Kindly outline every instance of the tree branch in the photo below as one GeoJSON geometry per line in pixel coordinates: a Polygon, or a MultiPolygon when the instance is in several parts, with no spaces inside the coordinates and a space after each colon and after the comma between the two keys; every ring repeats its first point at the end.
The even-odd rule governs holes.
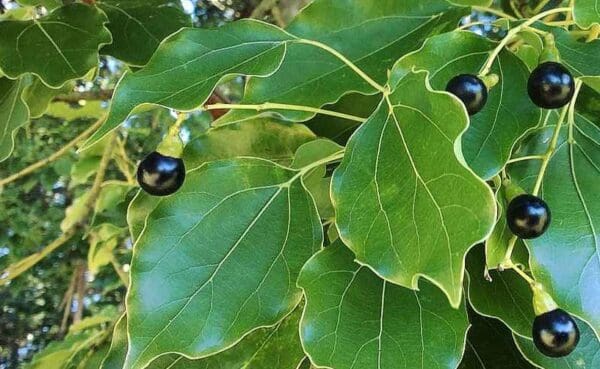
{"type": "Polygon", "coordinates": [[[74,222],[73,225],[66,230],[57,238],[40,251],[26,257],[18,262],[11,265],[0,274],[0,286],[8,283],[34,266],[54,251],[67,242],[74,236],[82,225],[88,218],[92,212],[101,190],[101,186],[104,180],[107,168],[111,158],[111,153],[113,146],[115,136],[113,132],[113,139],[109,142],[104,151],[99,165],[97,173],[85,204],[85,208],[78,221],[74,222]]]}
{"type": "Polygon", "coordinates": [[[79,142],[89,136],[104,122],[105,116],[104,116],[99,119],[91,126],[60,149],[48,157],[35,163],[12,175],[3,179],[0,179],[0,187],[17,180],[55,161],[64,155],[79,142]]]}

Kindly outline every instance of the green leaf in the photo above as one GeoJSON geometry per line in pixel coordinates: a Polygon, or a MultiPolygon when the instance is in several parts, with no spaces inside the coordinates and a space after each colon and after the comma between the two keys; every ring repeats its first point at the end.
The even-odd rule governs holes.
{"type": "Polygon", "coordinates": [[[285,123],[277,119],[265,117],[266,118],[256,118],[213,128],[193,139],[186,145],[183,157],[188,169],[193,169],[207,162],[241,156],[250,156],[268,159],[283,165],[291,164],[296,149],[305,143],[314,139],[315,135],[303,125],[285,123]]]}
{"type": "Polygon", "coordinates": [[[183,27],[191,26],[191,17],[183,12],[180,1],[168,0],[103,0],[96,3],[105,12],[109,20],[107,27],[113,36],[113,42],[103,47],[101,52],[126,62],[131,65],[141,66],[146,64],[163,39],[183,27]]]}
{"type": "MultiPolygon", "coordinates": [[[[428,36],[445,28],[454,28],[462,15],[466,14],[467,9],[460,9],[444,14],[453,8],[443,0],[380,0],[366,3],[361,0],[316,0],[306,7],[285,30],[296,36],[324,43],[341,53],[379,83],[386,83],[388,70],[399,57],[419,47],[428,36]]],[[[266,102],[276,102],[317,107],[334,102],[349,92],[372,93],[377,92],[338,59],[326,51],[313,46],[299,43],[290,43],[285,59],[278,71],[267,79],[254,78],[248,82],[243,102],[250,104],[266,102]]],[[[299,121],[310,119],[314,114],[301,112],[277,111],[286,118],[299,121]]],[[[238,119],[251,113],[240,111],[233,111],[227,115],[228,119],[238,119]]]]}
{"type": "MultiPolygon", "coordinates": [[[[302,305],[299,305],[294,311],[283,320],[272,327],[258,329],[247,335],[234,346],[229,349],[204,359],[193,360],[174,354],[170,354],[159,357],[150,364],[146,369],[263,369],[268,368],[277,363],[276,369],[296,369],[305,356],[299,339],[298,327],[302,311],[302,305]]],[[[122,369],[125,358],[127,346],[126,325],[126,317],[123,317],[116,327],[110,352],[103,365],[100,369],[122,369]]]]}
{"type": "Polygon", "coordinates": [[[450,2],[458,5],[469,6],[481,6],[486,7],[491,5],[493,1],[494,0],[450,0],[450,2]]]}
{"type": "Polygon", "coordinates": [[[123,234],[123,229],[108,223],[104,223],[93,228],[88,235],[89,246],[88,255],[88,269],[93,275],[97,274],[100,268],[110,263],[113,258],[113,250],[118,246],[119,238],[123,234]]]}
{"type": "Polygon", "coordinates": [[[115,90],[109,115],[106,122],[86,143],[86,147],[101,138],[124,121],[135,108],[143,104],[155,104],[183,111],[195,110],[207,100],[215,86],[225,77],[235,75],[269,75],[278,68],[286,51],[286,41],[292,37],[275,26],[253,20],[241,20],[216,29],[184,29],[163,41],[152,58],[145,67],[134,73],[126,72],[115,90]]]}
{"type": "Polygon", "coordinates": [[[25,82],[23,78],[16,80],[12,80],[5,78],[0,78],[0,161],[7,159],[13,151],[14,145],[14,139],[18,129],[29,121],[29,110],[22,98],[23,90],[25,86],[25,82]]]}
{"type": "Polygon", "coordinates": [[[600,363],[600,342],[594,331],[583,321],[576,319],[581,336],[580,341],[576,349],[569,356],[562,358],[550,358],[543,355],[538,351],[531,339],[518,336],[514,336],[514,340],[521,351],[526,358],[536,365],[545,369],[555,369],[574,368],[591,369],[599,367],[600,363]]]}
{"type": "MultiPolygon", "coordinates": [[[[488,101],[482,111],[470,117],[470,126],[462,138],[462,150],[468,164],[482,178],[489,179],[498,173],[509,159],[513,146],[526,132],[537,125],[541,118],[541,110],[532,103],[527,94],[527,82],[530,73],[526,65],[513,54],[508,51],[503,51],[495,62],[491,71],[499,76],[500,82],[489,91],[488,101]]],[[[421,49],[400,59],[394,69],[393,78],[400,78],[413,70],[425,70],[429,72],[431,86],[437,90],[445,90],[448,81],[457,75],[465,73],[477,75],[490,53],[497,44],[468,31],[457,31],[432,37],[426,41],[421,49]]]]}
{"type": "Polygon", "coordinates": [[[55,102],[50,104],[46,113],[48,115],[68,121],[80,119],[99,118],[105,111],[104,103],[101,101],[85,101],[85,105],[81,106],[77,105],[73,106],[65,102],[55,102]]]}
{"type": "MultiPolygon", "coordinates": [[[[574,125],[565,124],[560,134],[557,148],[550,161],[542,185],[541,197],[547,202],[552,212],[552,223],[547,232],[539,238],[525,241],[530,250],[532,271],[538,282],[542,283],[560,306],[588,321],[596,331],[600,333],[600,296],[597,292],[600,288],[600,199],[598,189],[600,181],[600,127],[585,117],[576,113],[574,125]],[[572,141],[567,141],[571,133],[572,141]]],[[[538,130],[525,141],[520,149],[515,152],[515,157],[527,155],[539,155],[545,152],[555,127],[555,122],[550,122],[547,126],[538,130]]],[[[509,173],[514,182],[526,190],[532,188],[539,172],[540,160],[529,160],[515,163],[509,167],[509,173]]]]}
{"type": "Polygon", "coordinates": [[[105,15],[96,8],[82,4],[74,3],[56,9],[46,17],[24,21],[17,21],[7,20],[0,23],[0,67],[5,75],[11,78],[16,78],[26,73],[32,73],[36,75],[46,84],[51,87],[57,88],[63,85],[67,80],[84,77],[92,68],[97,68],[98,60],[98,47],[111,42],[111,35],[103,25],[107,20],[105,15]]]}
{"type": "Polygon", "coordinates": [[[119,204],[123,203],[126,199],[127,193],[131,190],[132,186],[126,183],[116,182],[107,182],[103,184],[97,200],[95,204],[95,213],[101,213],[114,208],[119,204]]]}
{"type": "Polygon", "coordinates": [[[485,260],[482,246],[470,251],[467,257],[467,269],[469,273],[469,301],[478,314],[499,319],[509,327],[513,332],[525,337],[531,337],[531,329],[535,316],[533,308],[533,295],[529,284],[513,270],[506,270],[502,272],[495,270],[487,270],[485,266],[485,260]]]}
{"type": "Polygon", "coordinates": [[[466,350],[461,363],[457,369],[533,369],[537,368],[527,362],[520,353],[511,337],[511,332],[502,323],[495,319],[485,318],[476,314],[470,314],[470,321],[472,325],[469,331],[466,350]]]}
{"type": "MultiPolygon", "coordinates": [[[[217,160],[246,156],[263,158],[285,166],[291,164],[296,149],[305,143],[315,139],[314,134],[303,125],[299,124],[288,124],[274,118],[262,117],[212,128],[191,140],[185,147],[183,158],[188,170],[196,168],[205,163],[217,160]]],[[[146,217],[157,205],[160,200],[141,191],[135,197],[130,204],[127,215],[131,235],[134,240],[138,237],[143,228],[146,217]]]]}
{"type": "Polygon", "coordinates": [[[62,341],[56,341],[51,343],[35,356],[33,360],[25,367],[28,369],[66,369],[73,365],[76,356],[83,352],[86,352],[92,345],[96,343],[103,332],[89,331],[80,333],[70,334],[62,341]]]}
{"type": "Polygon", "coordinates": [[[42,116],[46,111],[53,98],[59,94],[68,91],[72,86],[67,84],[61,88],[57,89],[51,88],[47,86],[37,77],[33,77],[33,82],[26,87],[23,92],[23,99],[28,106],[30,111],[31,118],[37,118],[42,116]]]}
{"type": "Polygon", "coordinates": [[[70,171],[71,180],[70,185],[74,186],[86,183],[89,178],[95,173],[97,169],[101,159],[101,157],[97,156],[85,156],[73,164],[70,171]]]}
{"type": "Polygon", "coordinates": [[[600,24],[600,0],[578,0],[574,3],[573,12],[573,16],[575,21],[580,27],[584,28],[588,28],[595,24],[600,24]]]}
{"type": "Polygon", "coordinates": [[[321,225],[312,199],[298,180],[303,172],[284,168],[263,159],[246,158],[209,163],[189,172],[184,185],[176,194],[162,199],[147,220],[147,225],[136,242],[132,264],[130,288],[127,299],[129,347],[125,368],[142,369],[156,356],[172,351],[194,358],[201,358],[218,352],[232,345],[245,335],[257,328],[276,324],[298,304],[302,295],[294,283],[302,265],[321,244],[323,239],[321,225]]]}
{"type": "Polygon", "coordinates": [[[591,62],[589,60],[596,60],[600,59],[600,40],[596,40],[588,43],[578,40],[566,30],[560,28],[556,28],[552,30],[555,37],[556,45],[560,52],[561,62],[569,68],[575,77],[580,77],[584,82],[600,93],[600,64],[591,62]]]}
{"type": "Polygon", "coordinates": [[[417,289],[419,277],[423,276],[444,290],[453,306],[457,307],[461,300],[465,254],[471,246],[487,237],[492,230],[496,211],[493,195],[488,186],[464,165],[457,141],[467,126],[466,112],[458,100],[445,93],[434,92],[426,84],[426,73],[410,74],[394,85],[391,95],[383,101],[375,113],[355,133],[349,141],[343,162],[334,173],[332,188],[333,202],[336,209],[336,222],[341,238],[356,254],[358,261],[372,267],[382,278],[405,287],[417,289]]]}
{"type": "Polygon", "coordinates": [[[468,322],[464,303],[457,311],[449,306],[443,293],[430,284],[423,284],[418,292],[394,285],[379,278],[369,269],[354,262],[354,255],[339,241],[314,255],[303,268],[298,281],[306,296],[306,305],[300,328],[302,341],[309,356],[318,367],[327,367],[339,369],[362,368],[455,368],[460,361],[463,351],[468,322]]]}

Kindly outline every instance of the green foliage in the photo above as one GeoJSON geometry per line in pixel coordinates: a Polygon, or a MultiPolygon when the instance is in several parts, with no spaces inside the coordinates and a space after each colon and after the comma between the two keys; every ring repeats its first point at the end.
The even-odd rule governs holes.
{"type": "Polygon", "coordinates": [[[261,2],[257,12],[263,20],[245,19],[210,29],[192,27],[202,16],[190,16],[178,0],[24,1],[18,7],[0,16],[0,259],[0,297],[3,301],[0,318],[0,358],[12,353],[11,365],[29,358],[14,358],[25,345],[38,352],[26,369],[296,369],[327,368],[520,369],[597,368],[600,364],[600,197],[600,66],[597,2],[582,0],[557,10],[559,1],[504,1],[502,11],[491,0],[315,0],[302,8],[299,2],[261,2]],[[548,359],[535,349],[531,329],[540,292],[576,318],[582,342],[568,358],[548,359]],[[184,185],[173,195],[157,198],[137,189],[135,164],[165,141],[179,137],[186,144],[182,156],[187,171],[184,185]],[[530,72],[551,51],[577,81],[572,100],[562,110],[544,111],[530,101],[527,90],[530,72]],[[550,229],[537,239],[519,240],[507,226],[506,209],[510,200],[521,190],[543,198],[553,213],[550,229]],[[445,91],[448,81],[461,73],[482,77],[488,88],[488,101],[479,113],[469,116],[460,99],[445,91]],[[291,3],[300,11],[286,27],[282,9],[291,3]],[[30,340],[28,331],[44,332],[30,340]]]}

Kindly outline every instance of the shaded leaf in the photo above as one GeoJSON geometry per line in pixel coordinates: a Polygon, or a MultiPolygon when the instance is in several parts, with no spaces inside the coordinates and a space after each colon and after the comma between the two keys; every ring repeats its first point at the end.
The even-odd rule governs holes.
{"type": "Polygon", "coordinates": [[[247,158],[209,163],[189,172],[184,185],[176,194],[162,199],[147,220],[147,225],[136,242],[131,272],[131,283],[127,301],[129,346],[125,368],[142,369],[156,356],[169,352],[175,352],[196,358],[208,356],[231,346],[242,337],[257,328],[274,324],[291,311],[300,301],[301,293],[294,285],[301,266],[322,243],[322,230],[312,199],[298,180],[301,173],[262,159],[247,158]]]}
{"type": "Polygon", "coordinates": [[[444,93],[435,92],[426,86],[426,73],[409,74],[395,85],[392,94],[384,100],[374,114],[355,133],[349,141],[343,162],[334,173],[332,189],[333,201],[336,211],[336,221],[342,240],[354,251],[359,262],[370,266],[383,278],[406,287],[416,289],[420,275],[427,278],[444,290],[453,306],[458,306],[461,300],[465,254],[470,247],[488,236],[492,229],[496,211],[493,195],[489,188],[465,166],[457,145],[458,139],[467,126],[466,111],[457,100],[444,93]]]}
{"type": "Polygon", "coordinates": [[[109,20],[107,27],[113,36],[113,42],[103,47],[101,52],[136,66],[141,66],[146,64],[162,40],[183,27],[191,26],[191,17],[183,12],[180,1],[166,0],[103,0],[96,3],[106,14],[109,20]]]}
{"type": "Polygon", "coordinates": [[[464,304],[457,310],[450,307],[443,293],[430,284],[423,283],[421,291],[414,291],[383,281],[367,268],[354,262],[354,255],[339,241],[312,257],[302,270],[298,283],[303,289],[306,296],[306,305],[300,328],[302,341],[308,354],[317,366],[340,369],[365,368],[455,368],[460,360],[463,351],[468,322],[464,304]]]}
{"type": "Polygon", "coordinates": [[[6,76],[14,78],[29,72],[38,76],[43,82],[49,86],[57,88],[63,85],[68,80],[82,77],[98,65],[98,47],[111,42],[111,35],[104,26],[107,17],[97,8],[78,3],[73,3],[56,9],[46,16],[41,18],[24,21],[15,21],[9,20],[0,22],[0,67],[6,76]],[[44,59],[44,63],[39,62],[44,59]]]}
{"type": "MultiPolygon", "coordinates": [[[[499,83],[489,91],[488,101],[482,111],[470,117],[470,125],[462,138],[462,150],[467,162],[480,177],[488,179],[497,174],[509,159],[513,146],[528,130],[536,126],[541,120],[541,110],[532,103],[527,94],[527,83],[530,73],[526,65],[513,54],[508,51],[503,51],[495,62],[491,71],[499,76],[499,83]]],[[[496,43],[468,31],[457,31],[432,37],[426,41],[422,48],[400,59],[394,69],[394,78],[400,78],[415,69],[428,71],[432,87],[437,90],[445,90],[448,81],[457,75],[465,73],[477,75],[492,50],[496,47],[496,43]]]]}
{"type": "Polygon", "coordinates": [[[24,89],[22,98],[29,108],[31,118],[37,118],[43,115],[46,111],[53,98],[60,93],[68,91],[71,88],[68,84],[58,89],[51,88],[47,86],[37,77],[33,77],[33,82],[31,83],[24,89]]]}
{"type": "Polygon", "coordinates": [[[88,235],[89,246],[88,255],[88,269],[92,275],[97,274],[100,268],[110,263],[113,258],[113,250],[118,246],[119,238],[123,234],[123,229],[108,223],[105,223],[93,228],[88,235]]]}
{"type": "Polygon", "coordinates": [[[105,113],[105,103],[101,101],[85,101],[85,105],[81,106],[78,105],[74,106],[64,102],[55,102],[50,104],[45,114],[68,121],[71,121],[79,119],[92,118],[99,118],[105,113]]]}
{"type": "Polygon", "coordinates": [[[515,344],[511,338],[511,332],[499,321],[495,319],[487,318],[474,314],[470,314],[470,321],[472,325],[468,333],[466,351],[458,369],[532,369],[536,368],[523,358],[515,344]]]}

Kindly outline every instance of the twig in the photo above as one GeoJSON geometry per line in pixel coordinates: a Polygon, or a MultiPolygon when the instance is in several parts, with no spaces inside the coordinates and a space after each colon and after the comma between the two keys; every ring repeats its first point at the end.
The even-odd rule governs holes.
{"type": "Polygon", "coordinates": [[[77,267],[73,272],[69,286],[66,292],[62,303],[61,304],[61,308],[64,304],[64,309],[63,316],[59,330],[59,334],[62,336],[66,333],[67,329],[68,319],[70,315],[71,311],[72,304],[72,300],[77,279],[78,269],[77,267]]]}
{"type": "Polygon", "coordinates": [[[260,4],[257,6],[255,8],[250,15],[250,18],[253,18],[258,19],[263,18],[266,13],[276,6],[279,1],[280,0],[262,0],[260,4]]]}
{"type": "Polygon", "coordinates": [[[91,135],[104,121],[105,117],[101,117],[91,126],[60,149],[48,157],[35,163],[12,175],[3,179],[0,179],[0,187],[19,179],[55,161],[64,155],[79,142],[91,135]]]}
{"type": "Polygon", "coordinates": [[[80,263],[78,266],[77,285],[77,289],[76,293],[77,297],[77,308],[74,312],[72,321],[74,324],[80,322],[83,316],[83,308],[86,283],[85,278],[85,273],[86,269],[84,264],[80,263]]]}

